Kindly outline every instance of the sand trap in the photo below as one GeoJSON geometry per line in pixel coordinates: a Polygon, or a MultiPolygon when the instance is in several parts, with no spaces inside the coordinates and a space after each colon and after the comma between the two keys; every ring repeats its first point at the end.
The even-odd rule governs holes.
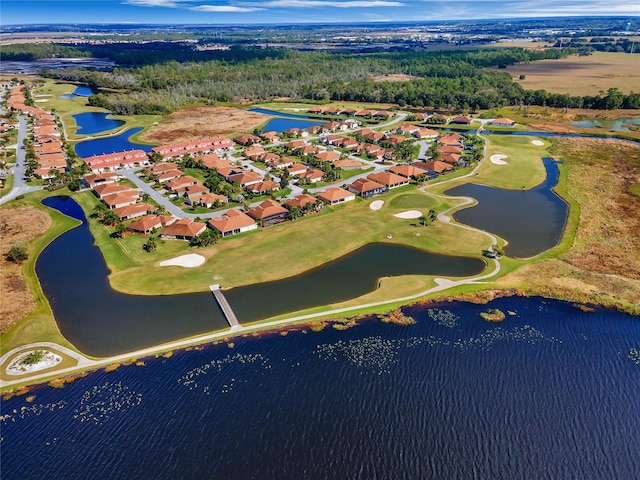
{"type": "Polygon", "coordinates": [[[490,157],[490,161],[494,164],[499,165],[506,165],[509,164],[502,159],[507,158],[508,158],[507,155],[497,154],[495,154],[490,157]]]}
{"type": "Polygon", "coordinates": [[[380,210],[382,207],[384,203],[384,201],[380,200],[374,200],[370,205],[370,209],[373,210],[380,210]]]}
{"type": "Polygon", "coordinates": [[[544,142],[540,140],[532,140],[531,143],[536,146],[544,146],[544,142]]]}
{"type": "Polygon", "coordinates": [[[414,219],[419,218],[423,215],[420,211],[414,210],[411,210],[403,212],[394,215],[395,217],[405,219],[414,219]]]}
{"type": "Polygon", "coordinates": [[[160,262],[160,266],[179,266],[189,268],[197,267],[201,265],[205,262],[205,258],[201,255],[197,254],[187,254],[178,257],[160,262]]]}

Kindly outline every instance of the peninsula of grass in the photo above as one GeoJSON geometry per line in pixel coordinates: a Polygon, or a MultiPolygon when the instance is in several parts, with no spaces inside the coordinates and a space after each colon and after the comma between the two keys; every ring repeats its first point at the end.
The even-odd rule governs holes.
{"type": "Polygon", "coordinates": [[[116,128],[98,134],[80,135],[76,133],[77,127],[73,115],[90,112],[105,113],[109,111],[102,108],[88,106],[88,97],[76,96],[69,98],[60,98],[60,96],[73,93],[77,86],[69,83],[60,83],[50,79],[44,79],[44,85],[34,88],[33,95],[48,95],[47,102],[38,105],[48,110],[54,110],[59,116],[64,126],[66,137],[70,142],[91,138],[98,138],[107,137],[137,127],[148,127],[161,119],[161,115],[132,115],[128,116],[114,115],[107,117],[124,121],[124,124],[116,128]]]}

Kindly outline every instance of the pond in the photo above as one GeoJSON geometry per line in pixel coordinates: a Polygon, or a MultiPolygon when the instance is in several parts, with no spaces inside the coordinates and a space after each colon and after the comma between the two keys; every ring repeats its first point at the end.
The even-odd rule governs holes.
{"type": "MultiPolygon", "coordinates": [[[[65,233],[52,242],[42,253],[36,262],[36,270],[44,292],[50,302],[62,334],[83,352],[95,356],[113,355],[209,331],[229,327],[210,292],[165,296],[137,296],[122,294],[111,289],[107,278],[108,270],[99,249],[95,246],[83,212],[74,200],[62,196],[44,199],[43,204],[83,221],[82,225],[65,233]]],[[[230,289],[225,294],[241,324],[301,309],[338,302],[360,296],[375,289],[380,277],[408,274],[428,274],[454,276],[468,276],[481,272],[487,264],[480,258],[452,257],[433,254],[413,248],[390,244],[372,244],[300,275],[277,281],[230,289]]],[[[166,270],[158,270],[158,274],[163,275],[166,270]]]]}
{"type": "Polygon", "coordinates": [[[559,174],[556,162],[550,158],[543,158],[547,176],[544,182],[530,190],[509,190],[474,184],[465,184],[446,191],[447,195],[474,197],[479,203],[475,206],[458,211],[454,215],[455,220],[498,235],[509,242],[504,251],[509,256],[523,258],[535,256],[557,245],[563,233],[568,213],[568,205],[551,189],[557,185],[559,174]]]}
{"type": "Polygon", "coordinates": [[[60,95],[59,98],[64,99],[70,99],[76,97],[88,97],[94,94],[93,90],[89,87],[85,86],[79,86],[72,92],[73,93],[60,95]]]}
{"type": "Polygon", "coordinates": [[[257,108],[248,110],[250,111],[272,116],[275,116],[275,118],[270,119],[262,129],[266,132],[270,131],[281,132],[293,128],[298,128],[303,129],[312,126],[318,126],[323,125],[327,121],[309,119],[311,118],[304,115],[284,113],[280,112],[257,108]]]}
{"type": "Polygon", "coordinates": [[[140,126],[126,131],[119,134],[107,137],[79,142],[75,145],[75,150],[78,156],[82,158],[87,158],[92,156],[129,150],[138,149],[149,152],[153,147],[152,145],[140,144],[130,141],[129,138],[142,130],[140,126]]]}
{"type": "Polygon", "coordinates": [[[124,121],[110,118],[106,118],[112,113],[87,112],[78,114],[72,116],[77,124],[78,128],[76,131],[77,134],[93,134],[111,130],[117,128],[125,123],[124,121]]]}
{"type": "Polygon", "coordinates": [[[589,120],[573,121],[570,125],[586,128],[601,128],[617,132],[631,132],[632,130],[625,125],[640,125],[640,118],[620,118],[622,119],[612,120],[597,119],[589,120]]]}

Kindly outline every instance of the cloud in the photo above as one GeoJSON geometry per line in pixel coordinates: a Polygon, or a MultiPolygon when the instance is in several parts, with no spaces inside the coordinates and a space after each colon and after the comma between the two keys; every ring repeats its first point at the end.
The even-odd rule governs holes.
{"type": "Polygon", "coordinates": [[[189,7],[189,10],[203,12],[251,12],[264,10],[264,8],[252,7],[243,7],[228,5],[201,5],[189,7]]]}
{"type": "Polygon", "coordinates": [[[168,7],[173,8],[183,6],[179,4],[186,0],[127,0],[125,3],[136,6],[151,7],[168,7]]]}
{"type": "Polygon", "coordinates": [[[272,0],[259,3],[262,7],[281,8],[320,8],[324,7],[335,8],[360,8],[399,7],[406,5],[398,1],[380,0],[348,0],[344,1],[334,0],[272,0]]]}

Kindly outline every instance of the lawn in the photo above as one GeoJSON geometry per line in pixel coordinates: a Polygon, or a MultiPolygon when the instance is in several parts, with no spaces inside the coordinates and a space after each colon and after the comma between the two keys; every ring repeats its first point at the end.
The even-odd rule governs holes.
{"type": "MultiPolygon", "coordinates": [[[[452,254],[478,256],[483,248],[488,248],[488,239],[480,233],[459,229],[451,225],[438,223],[426,228],[417,226],[417,220],[396,219],[393,215],[407,209],[391,206],[393,197],[406,195],[406,191],[397,191],[374,199],[383,199],[388,202],[381,210],[373,211],[369,206],[372,200],[359,199],[336,207],[328,207],[320,214],[310,215],[300,219],[257,231],[241,237],[233,237],[222,240],[215,246],[197,251],[208,259],[205,266],[195,269],[170,269],[171,282],[166,282],[153,264],[123,270],[115,269],[110,278],[114,288],[131,293],[148,294],[160,294],[205,291],[211,283],[220,283],[224,288],[278,279],[297,274],[346,254],[365,244],[373,242],[390,242],[409,245],[432,251],[452,254]],[[392,240],[387,239],[388,234],[393,234],[392,240]]],[[[154,259],[161,260],[167,257],[159,252],[153,254],[154,259]]]]}

